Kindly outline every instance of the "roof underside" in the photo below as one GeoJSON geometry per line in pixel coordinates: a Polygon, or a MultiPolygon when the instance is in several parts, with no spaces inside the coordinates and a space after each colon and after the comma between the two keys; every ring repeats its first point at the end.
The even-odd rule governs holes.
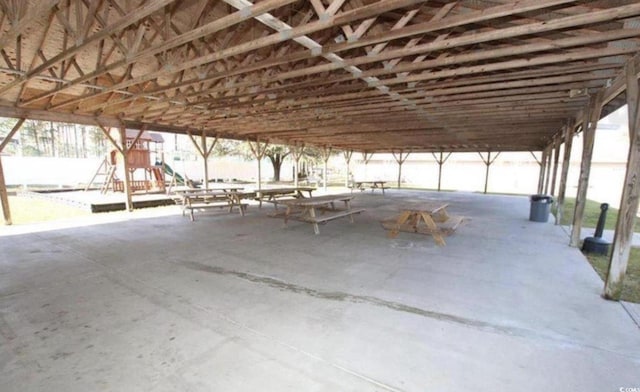
{"type": "MultiPolygon", "coordinates": [[[[97,121],[108,127],[121,122],[129,128],[146,124],[149,130],[181,132],[194,131],[234,138],[323,145],[362,151],[429,150],[467,151],[476,150],[538,150],[589,102],[589,95],[611,84],[625,64],[640,48],[640,3],[636,0],[578,1],[556,0],[461,0],[457,1],[373,0],[188,0],[0,0],[0,115],[86,123],[97,121]]],[[[621,98],[608,102],[604,115],[622,105],[621,98]]]]}

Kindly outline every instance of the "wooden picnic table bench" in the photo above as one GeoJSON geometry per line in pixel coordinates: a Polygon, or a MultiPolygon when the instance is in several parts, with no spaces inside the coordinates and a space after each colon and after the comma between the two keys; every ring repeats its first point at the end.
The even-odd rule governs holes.
{"type": "Polygon", "coordinates": [[[308,195],[308,197],[312,197],[312,192],[317,189],[314,187],[282,187],[278,188],[271,188],[261,189],[256,192],[259,203],[259,207],[261,207],[263,202],[273,203],[277,211],[278,204],[285,200],[289,200],[303,198],[305,197],[305,191],[308,195]]]}
{"type": "Polygon", "coordinates": [[[282,201],[287,207],[284,217],[285,227],[289,219],[293,219],[313,224],[314,234],[319,234],[319,223],[323,223],[343,217],[348,217],[353,224],[353,215],[363,212],[365,209],[352,209],[351,205],[351,201],[355,196],[349,194],[345,195],[329,195],[316,197],[304,198],[282,201]],[[337,203],[344,203],[344,208],[340,209],[336,208],[337,203]]]}
{"type": "Polygon", "coordinates": [[[381,222],[384,228],[389,231],[388,237],[394,238],[398,235],[400,231],[432,235],[436,243],[440,246],[447,245],[443,237],[452,234],[464,220],[464,217],[449,215],[446,209],[449,205],[448,203],[436,202],[428,202],[426,203],[419,203],[402,207],[398,216],[387,219],[381,222]]]}
{"type": "Polygon", "coordinates": [[[201,189],[199,190],[192,190],[184,192],[176,192],[173,197],[177,204],[181,205],[183,217],[188,209],[191,221],[194,221],[194,210],[200,210],[212,208],[229,208],[229,213],[233,212],[233,208],[237,207],[241,215],[244,216],[248,204],[241,202],[245,199],[256,196],[254,192],[243,192],[222,190],[218,189],[212,190],[207,190],[201,189]]]}

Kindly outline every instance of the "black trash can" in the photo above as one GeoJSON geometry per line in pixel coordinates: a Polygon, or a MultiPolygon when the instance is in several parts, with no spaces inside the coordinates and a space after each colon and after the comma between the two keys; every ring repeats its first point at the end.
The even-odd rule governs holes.
{"type": "Polygon", "coordinates": [[[535,222],[548,222],[551,206],[553,203],[553,197],[546,195],[530,195],[530,213],[529,220],[535,222]]]}

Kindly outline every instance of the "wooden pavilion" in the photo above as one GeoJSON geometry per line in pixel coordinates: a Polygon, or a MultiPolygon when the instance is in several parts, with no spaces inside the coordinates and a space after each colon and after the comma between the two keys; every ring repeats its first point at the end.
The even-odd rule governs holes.
{"type": "MultiPolygon", "coordinates": [[[[628,102],[631,145],[627,175],[605,296],[619,298],[640,191],[636,178],[640,175],[640,112],[638,107],[640,58],[640,2],[633,0],[260,0],[0,0],[0,116],[18,118],[16,126],[0,145],[0,153],[26,118],[99,125],[124,157],[129,149],[110,136],[107,128],[119,128],[124,141],[126,128],[189,134],[205,160],[213,147],[206,138],[225,137],[251,141],[257,158],[262,156],[266,142],[286,143],[297,153],[305,143],[345,152],[348,161],[352,153],[394,152],[400,165],[410,152],[487,152],[486,166],[491,164],[491,154],[503,151],[542,151],[539,190],[556,193],[554,182],[558,172],[560,149],[564,145],[558,200],[562,212],[572,137],[581,131],[584,149],[571,244],[579,242],[595,129],[599,119],[628,102]]],[[[1,164],[0,193],[6,222],[11,222],[1,164]]],[[[128,202],[131,206],[130,186],[125,183],[128,202]]]]}

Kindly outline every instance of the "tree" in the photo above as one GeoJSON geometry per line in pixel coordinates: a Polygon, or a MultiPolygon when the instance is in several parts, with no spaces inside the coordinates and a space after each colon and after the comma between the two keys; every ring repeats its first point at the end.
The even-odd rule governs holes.
{"type": "MultiPolygon", "coordinates": [[[[217,156],[226,156],[231,155],[240,156],[247,160],[255,159],[254,155],[246,142],[227,139],[219,139],[213,152],[217,156]]],[[[265,155],[270,161],[273,167],[274,176],[272,181],[280,181],[282,166],[285,160],[291,153],[288,146],[280,144],[273,144],[268,146],[265,155]]],[[[322,153],[321,149],[310,146],[306,146],[301,161],[303,167],[309,166],[314,166],[322,162],[322,153]]],[[[306,177],[306,170],[301,170],[300,178],[306,177]]]]}
{"type": "MultiPolygon", "coordinates": [[[[247,143],[239,141],[226,139],[219,139],[214,149],[214,155],[221,156],[233,155],[240,156],[247,160],[254,159],[253,154],[247,143]]],[[[269,145],[264,155],[269,158],[269,159],[272,164],[274,173],[273,181],[280,181],[281,168],[285,158],[290,154],[287,146],[281,145],[269,145]]]]}
{"type": "Polygon", "coordinates": [[[280,177],[281,167],[284,160],[290,153],[289,149],[287,147],[280,145],[276,145],[272,146],[269,146],[266,151],[265,154],[270,160],[272,164],[274,173],[273,181],[280,181],[280,177]]]}

